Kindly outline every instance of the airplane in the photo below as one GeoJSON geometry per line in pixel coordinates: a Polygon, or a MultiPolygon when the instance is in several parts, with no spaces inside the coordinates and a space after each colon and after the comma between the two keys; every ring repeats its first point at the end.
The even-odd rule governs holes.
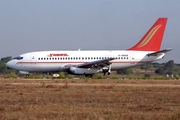
{"type": "Polygon", "coordinates": [[[166,25],[167,19],[169,18],[159,18],[154,24],[142,38],[139,42],[132,47],[126,50],[80,50],[80,49],[76,51],[43,51],[31,52],[19,55],[8,62],[6,64],[8,68],[11,68],[17,70],[21,73],[24,74],[29,75],[29,72],[50,72],[54,73],[58,72],[63,71],[69,74],[80,75],[91,76],[96,73],[102,72],[104,75],[108,74],[108,75],[112,72],[110,71],[121,69],[128,68],[148,63],[162,59],[163,59],[166,53],[172,50],[171,48],[169,49],[160,50],[161,45],[166,25]]]}

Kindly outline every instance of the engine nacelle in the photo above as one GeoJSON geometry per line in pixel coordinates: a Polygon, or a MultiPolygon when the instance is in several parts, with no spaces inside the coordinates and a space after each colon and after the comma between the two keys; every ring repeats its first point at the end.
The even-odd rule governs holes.
{"type": "Polygon", "coordinates": [[[99,72],[99,69],[95,68],[80,68],[74,67],[70,67],[70,72],[74,74],[80,74],[78,75],[89,74],[93,74],[99,72]]]}
{"type": "Polygon", "coordinates": [[[24,71],[19,71],[20,74],[28,75],[29,73],[30,72],[24,71]]]}

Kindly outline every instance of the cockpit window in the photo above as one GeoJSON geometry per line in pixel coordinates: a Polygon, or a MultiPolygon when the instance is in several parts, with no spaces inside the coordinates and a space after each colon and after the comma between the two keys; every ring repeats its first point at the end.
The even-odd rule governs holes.
{"type": "Polygon", "coordinates": [[[14,59],[20,60],[24,58],[20,56],[17,57],[13,58],[14,59]]]}

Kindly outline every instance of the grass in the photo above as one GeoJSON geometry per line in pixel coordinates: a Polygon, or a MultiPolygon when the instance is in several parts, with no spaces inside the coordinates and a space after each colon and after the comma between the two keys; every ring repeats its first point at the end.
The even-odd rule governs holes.
{"type": "Polygon", "coordinates": [[[16,80],[15,83],[13,78],[13,80],[0,80],[0,118],[3,119],[25,120],[32,119],[45,119],[50,120],[54,119],[77,120],[85,120],[83,119],[92,120],[90,119],[101,120],[107,119],[116,120],[158,120],[178,120],[180,117],[180,85],[179,81],[167,80],[163,81],[153,80],[122,80],[118,84],[116,80],[107,79],[100,82],[94,82],[94,80],[88,80],[88,82],[81,80],[74,80],[77,82],[72,82],[72,79],[68,80],[59,80],[56,82],[53,80],[16,80]]]}

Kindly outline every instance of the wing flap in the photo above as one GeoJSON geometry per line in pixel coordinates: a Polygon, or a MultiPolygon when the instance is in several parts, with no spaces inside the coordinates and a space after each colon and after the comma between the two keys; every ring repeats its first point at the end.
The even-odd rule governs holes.
{"type": "Polygon", "coordinates": [[[113,58],[108,58],[110,59],[105,59],[91,62],[86,63],[78,65],[77,67],[80,68],[96,68],[103,67],[107,66],[111,64],[110,61],[115,59],[113,58]]]}

